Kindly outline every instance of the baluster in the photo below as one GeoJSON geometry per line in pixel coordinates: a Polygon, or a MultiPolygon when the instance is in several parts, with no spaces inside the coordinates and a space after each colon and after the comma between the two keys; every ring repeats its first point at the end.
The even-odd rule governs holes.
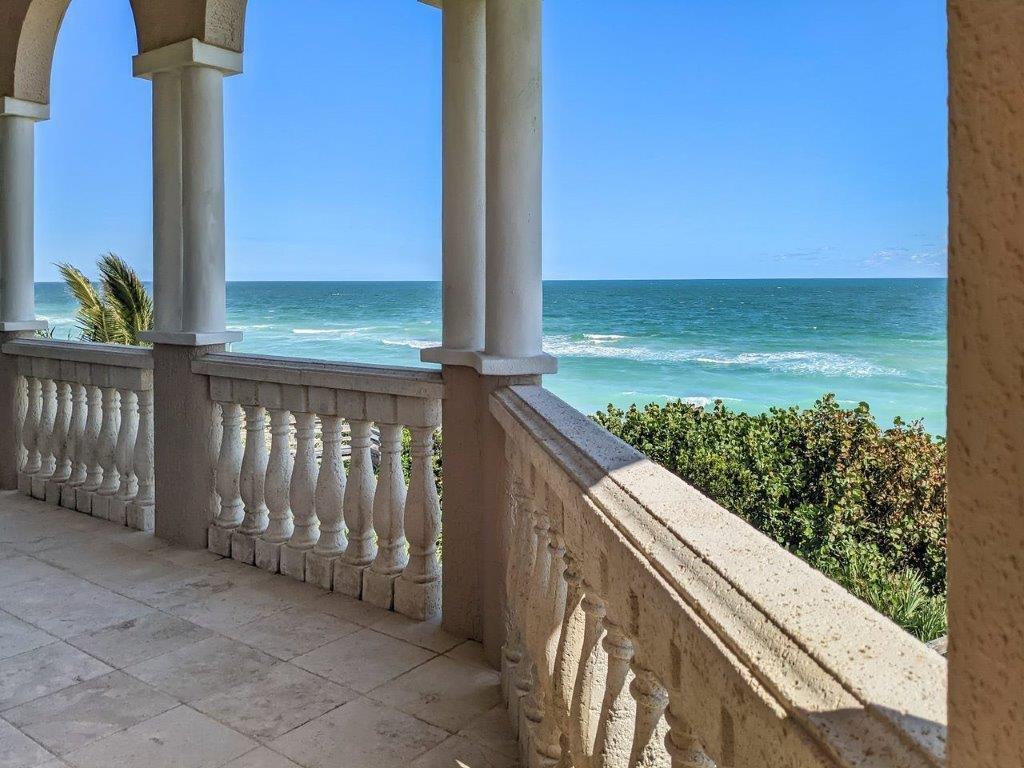
{"type": "Polygon", "coordinates": [[[346,489],[346,481],[342,455],[343,424],[339,416],[325,414],[320,416],[323,447],[315,492],[315,507],[320,523],[320,536],[312,552],[307,554],[305,580],[327,590],[332,588],[335,561],[344,551],[347,545],[344,521],[344,497],[346,489]]]}
{"type": "Polygon", "coordinates": [[[652,671],[635,664],[632,666],[634,677],[629,689],[635,703],[635,719],[629,763],[630,768],[669,768],[670,757],[665,748],[665,738],[667,734],[667,725],[663,717],[668,703],[668,695],[666,690],[652,671]]]}
{"type": "Polygon", "coordinates": [[[561,629],[553,674],[553,698],[560,717],[560,727],[563,733],[568,734],[570,730],[568,716],[571,708],[573,692],[580,663],[583,643],[585,619],[581,604],[583,595],[582,580],[578,570],[578,565],[569,551],[563,553],[563,573],[565,599],[561,629]]]}
{"type": "Polygon", "coordinates": [[[666,714],[666,718],[669,728],[665,738],[665,746],[671,758],[671,768],[716,768],[716,763],[708,756],[699,740],[683,718],[675,713],[676,708],[672,705],[671,700],[674,694],[670,694],[670,703],[666,714]]]}
{"type": "Polygon", "coordinates": [[[243,518],[243,506],[240,494],[240,475],[242,456],[241,432],[242,414],[241,406],[235,403],[221,403],[221,412],[222,434],[216,470],[216,489],[220,499],[219,510],[210,528],[209,543],[210,550],[226,557],[230,556],[231,534],[239,525],[243,518]]]}
{"type": "Polygon", "coordinates": [[[546,488],[535,467],[530,467],[533,475],[531,502],[531,517],[533,524],[535,552],[527,590],[527,606],[521,619],[523,627],[523,640],[527,655],[526,664],[520,664],[518,687],[525,692],[520,704],[518,731],[522,765],[531,765],[536,761],[531,758],[539,745],[538,732],[543,716],[543,693],[541,677],[544,664],[544,603],[550,571],[549,522],[545,496],[546,488]]]}
{"type": "Polygon", "coordinates": [[[102,481],[93,499],[92,506],[93,515],[109,520],[109,501],[118,488],[120,479],[116,465],[116,456],[117,438],[119,431],[119,394],[116,388],[105,386],[102,390],[102,419],[97,449],[99,463],[102,468],[102,481]]]}
{"type": "Polygon", "coordinates": [[[347,550],[336,560],[334,572],[334,590],[355,598],[362,598],[362,581],[363,571],[374,559],[376,553],[372,524],[372,508],[374,492],[374,481],[371,453],[371,423],[363,420],[351,420],[350,425],[350,464],[344,498],[344,517],[348,532],[347,550]]]}
{"type": "Polygon", "coordinates": [[[265,484],[265,499],[268,509],[268,526],[256,544],[256,566],[272,572],[278,572],[280,565],[280,548],[289,539],[293,531],[293,518],[289,500],[292,463],[289,442],[291,415],[288,410],[270,410],[271,449],[268,461],[265,484]]]}
{"type": "Polygon", "coordinates": [[[532,565],[532,528],[530,524],[529,504],[526,494],[522,470],[522,459],[511,439],[506,439],[506,456],[509,468],[508,489],[511,552],[506,566],[506,641],[502,649],[501,683],[503,696],[509,709],[512,722],[518,723],[518,698],[512,695],[515,689],[516,670],[523,657],[521,630],[522,600],[527,588],[523,583],[524,576],[532,565]]]}
{"type": "Polygon", "coordinates": [[[71,388],[69,382],[59,380],[56,384],[56,409],[51,443],[53,448],[54,462],[54,469],[52,474],[45,484],[45,498],[49,504],[60,505],[61,488],[71,475],[71,464],[68,454],[68,445],[71,417],[71,388]]]}
{"type": "Polygon", "coordinates": [[[595,589],[584,580],[582,584],[583,594],[581,605],[584,615],[583,637],[580,654],[580,665],[573,690],[568,729],[572,751],[578,766],[586,767],[594,765],[597,746],[597,733],[601,715],[603,694],[602,683],[607,674],[607,658],[603,649],[605,604],[595,589]]]}
{"type": "Polygon", "coordinates": [[[22,476],[19,480],[19,488],[25,495],[31,495],[31,479],[41,468],[41,454],[39,448],[39,434],[41,419],[42,396],[41,382],[38,378],[30,376],[26,378],[26,415],[24,423],[22,437],[26,455],[22,476]]]}
{"type": "Polygon", "coordinates": [[[541,550],[537,535],[536,522],[538,511],[535,495],[534,469],[524,458],[522,471],[523,489],[521,522],[524,551],[517,589],[518,642],[519,658],[515,666],[512,682],[512,693],[509,699],[509,714],[513,733],[519,738],[521,748],[527,735],[521,732],[520,725],[523,720],[523,711],[530,703],[529,697],[534,686],[533,667],[533,654],[530,637],[531,623],[531,601],[536,589],[536,569],[541,550]]]}
{"type": "Polygon", "coordinates": [[[76,493],[76,507],[79,512],[92,513],[92,502],[102,482],[103,470],[100,461],[99,445],[102,426],[102,393],[100,387],[90,385],[87,389],[87,417],[85,434],[83,440],[83,462],[86,467],[86,479],[76,493]]]}
{"type": "Polygon", "coordinates": [[[603,644],[608,660],[601,714],[598,728],[596,765],[600,768],[625,768],[628,764],[635,707],[629,690],[632,674],[630,669],[634,651],[632,641],[618,626],[606,617],[604,622],[606,631],[603,644]]]}
{"type": "Polygon", "coordinates": [[[86,389],[81,383],[72,383],[70,389],[72,405],[68,433],[68,450],[69,472],[68,477],[61,490],[60,505],[72,509],[76,508],[76,499],[77,489],[84,483],[86,476],[86,468],[83,460],[84,448],[84,439],[87,416],[87,410],[86,389]]]}
{"type": "MultiPolygon", "coordinates": [[[[555,766],[561,761],[561,734],[558,707],[554,694],[554,681],[555,667],[561,636],[562,618],[565,610],[566,584],[563,577],[565,548],[560,537],[552,524],[548,530],[548,571],[538,624],[540,629],[538,649],[538,696],[543,717],[536,731],[536,761],[539,766],[555,766]]],[[[548,496],[549,521],[556,502],[549,489],[548,496]]]]}
{"type": "Polygon", "coordinates": [[[36,498],[45,499],[45,483],[52,477],[56,464],[56,459],[54,453],[54,433],[57,403],[56,384],[52,378],[47,377],[42,380],[41,387],[41,404],[39,434],[40,469],[33,475],[32,484],[32,495],[36,498]]]}
{"type": "Polygon", "coordinates": [[[395,584],[395,610],[416,620],[428,620],[439,616],[441,604],[441,568],[437,551],[437,541],[440,534],[440,510],[433,467],[433,427],[411,427],[411,458],[410,480],[405,509],[406,535],[410,543],[410,556],[408,564],[395,584]]]}
{"type": "Polygon", "coordinates": [[[153,389],[144,389],[137,392],[138,416],[138,428],[135,445],[133,464],[137,480],[137,493],[128,510],[128,525],[136,530],[153,531],[155,522],[155,487],[153,454],[154,448],[153,397],[153,389]]]}
{"type": "Polygon", "coordinates": [[[293,532],[281,552],[280,571],[299,580],[305,579],[305,560],[307,552],[317,543],[319,536],[319,524],[315,507],[315,492],[317,477],[314,440],[315,432],[315,415],[310,413],[295,413],[296,441],[296,450],[291,480],[290,503],[293,514],[293,532]]]}
{"type": "Polygon", "coordinates": [[[232,534],[231,545],[231,555],[233,559],[250,564],[255,564],[255,539],[267,529],[269,514],[265,499],[265,484],[268,461],[266,442],[266,427],[265,410],[262,406],[244,405],[246,435],[239,480],[240,495],[243,503],[244,514],[241,524],[232,534]]]}
{"type": "Polygon", "coordinates": [[[376,558],[364,576],[364,592],[363,599],[382,608],[392,609],[394,601],[394,582],[408,564],[407,541],[405,535],[404,510],[407,495],[401,459],[403,427],[393,424],[380,424],[380,464],[372,511],[373,523],[377,535],[378,551],[376,558]]]}
{"type": "Polygon", "coordinates": [[[15,435],[16,465],[19,481],[19,491],[21,484],[21,478],[27,458],[27,452],[24,446],[24,431],[28,408],[27,381],[24,376],[19,374],[15,380],[15,435]]]}
{"type": "Polygon", "coordinates": [[[108,519],[126,526],[128,506],[138,491],[138,482],[134,472],[134,451],[138,428],[137,419],[137,396],[133,390],[123,388],[119,390],[120,406],[120,420],[115,451],[115,461],[119,481],[116,493],[110,500],[108,519]]]}

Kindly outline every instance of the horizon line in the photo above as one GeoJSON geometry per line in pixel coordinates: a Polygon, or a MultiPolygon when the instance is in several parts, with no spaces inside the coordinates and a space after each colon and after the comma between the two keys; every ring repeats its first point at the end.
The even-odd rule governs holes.
{"type": "MultiPolygon", "coordinates": [[[[873,276],[794,277],[700,277],[676,278],[544,278],[543,283],[564,282],[701,282],[724,281],[746,282],[781,281],[882,281],[905,280],[948,280],[948,274],[939,276],[891,276],[887,277],[873,276]]],[[[226,279],[226,284],[239,283],[396,283],[438,284],[442,282],[440,278],[434,279],[403,280],[397,279],[341,279],[326,278],[316,279],[226,279]]],[[[63,280],[36,280],[33,284],[63,284],[63,280]]],[[[153,278],[144,278],[143,283],[151,283],[153,278]]]]}

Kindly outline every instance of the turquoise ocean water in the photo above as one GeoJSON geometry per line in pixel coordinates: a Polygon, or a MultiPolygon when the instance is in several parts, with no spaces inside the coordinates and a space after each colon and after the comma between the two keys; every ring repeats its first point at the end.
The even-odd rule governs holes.
{"type": "MultiPolygon", "coordinates": [[[[610,403],[624,405],[680,398],[704,404],[721,397],[732,408],[755,412],[776,405],[808,405],[825,392],[834,392],[845,405],[866,401],[884,424],[896,417],[923,419],[929,432],[945,432],[946,283],[944,279],[878,280],[553,281],[545,283],[545,346],[560,359],[560,373],[545,378],[548,387],[581,410],[589,413],[610,403]]],[[[240,282],[227,285],[229,325],[245,334],[235,351],[397,365],[419,365],[419,350],[440,340],[440,287],[438,283],[364,282],[240,282]]],[[[56,327],[55,338],[74,337],[74,302],[59,283],[37,284],[37,313],[56,327]]]]}

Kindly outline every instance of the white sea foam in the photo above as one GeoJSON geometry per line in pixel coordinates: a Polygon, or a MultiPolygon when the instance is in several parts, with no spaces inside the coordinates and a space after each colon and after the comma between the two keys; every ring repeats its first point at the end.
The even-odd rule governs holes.
{"type": "Polygon", "coordinates": [[[414,349],[422,349],[435,346],[439,343],[434,341],[411,339],[400,340],[384,339],[380,339],[382,344],[390,346],[402,346],[414,349]]]}
{"type": "Polygon", "coordinates": [[[623,335],[617,334],[585,334],[585,338],[598,343],[605,343],[618,341],[627,338],[623,335]]]}
{"type": "Polygon", "coordinates": [[[852,377],[889,376],[902,375],[900,371],[875,364],[860,358],[836,353],[812,351],[746,352],[732,355],[705,349],[656,349],[646,346],[601,343],[588,337],[581,339],[566,335],[555,335],[545,338],[545,348],[551,354],[564,357],[622,359],[644,362],[687,362],[710,366],[739,366],[764,369],[778,373],[852,377]]]}

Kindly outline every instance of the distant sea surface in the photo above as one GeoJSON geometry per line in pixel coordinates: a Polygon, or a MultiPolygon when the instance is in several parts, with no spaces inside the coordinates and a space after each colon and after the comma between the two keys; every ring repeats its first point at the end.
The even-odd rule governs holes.
{"type": "MultiPolygon", "coordinates": [[[[884,425],[897,416],[923,420],[930,433],[945,433],[946,287],[945,279],[871,280],[822,280],[556,281],[545,283],[545,347],[559,359],[560,373],[545,378],[546,386],[586,413],[613,403],[620,406],[681,399],[704,405],[721,398],[730,408],[756,413],[773,406],[808,405],[829,391],[848,407],[865,400],[884,425]]],[[[245,335],[234,351],[396,365],[419,365],[419,350],[440,342],[440,284],[417,282],[237,282],[227,285],[229,325],[245,335]]],[[[37,313],[56,327],[55,338],[75,337],[74,302],[61,283],[37,284],[37,313]]]]}

